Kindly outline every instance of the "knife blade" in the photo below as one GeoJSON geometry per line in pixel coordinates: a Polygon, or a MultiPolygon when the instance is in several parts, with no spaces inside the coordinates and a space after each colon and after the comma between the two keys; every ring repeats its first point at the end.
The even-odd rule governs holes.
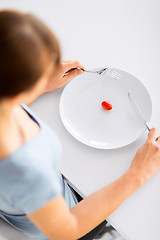
{"type": "Polygon", "coordinates": [[[149,131],[150,131],[150,127],[149,127],[148,123],[141,110],[130,93],[128,91],[128,97],[132,106],[132,107],[141,121],[145,124],[148,130],[149,131]]]}

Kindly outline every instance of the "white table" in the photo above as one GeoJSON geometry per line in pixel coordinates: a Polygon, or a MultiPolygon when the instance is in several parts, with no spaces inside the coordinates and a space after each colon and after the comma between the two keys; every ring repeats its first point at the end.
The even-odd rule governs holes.
{"type": "MultiPolygon", "coordinates": [[[[50,0],[43,1],[37,0],[32,1],[24,0],[11,1],[1,0],[0,7],[13,6],[26,10],[30,10],[43,18],[56,32],[61,42],[64,58],[74,58],[79,60],[89,68],[108,66],[122,69],[134,75],[142,81],[150,93],[153,105],[153,111],[150,126],[155,126],[158,130],[158,135],[160,135],[160,113],[159,108],[160,96],[159,92],[160,86],[160,72],[159,68],[160,60],[160,14],[160,4],[158,0],[136,0],[132,1],[122,0],[99,0],[101,1],[82,0],[78,2],[73,0],[65,1],[60,0],[55,2],[50,0]]],[[[116,179],[127,170],[137,150],[145,141],[147,136],[147,132],[137,141],[124,148],[113,150],[98,150],[84,145],[76,140],[67,132],[62,123],[59,114],[59,101],[63,88],[54,92],[41,97],[32,104],[31,108],[57,133],[63,145],[63,156],[61,164],[61,171],[80,194],[87,196],[91,193],[116,179]]],[[[153,179],[127,199],[108,219],[111,224],[127,239],[134,240],[156,240],[160,239],[160,195],[159,191],[160,187],[160,172],[153,179]]]]}

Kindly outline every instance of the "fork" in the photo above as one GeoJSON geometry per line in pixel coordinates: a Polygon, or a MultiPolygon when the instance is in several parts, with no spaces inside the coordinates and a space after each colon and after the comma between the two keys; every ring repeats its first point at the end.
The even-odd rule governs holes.
{"type": "MultiPolygon", "coordinates": [[[[81,69],[85,72],[92,73],[96,73],[100,75],[103,73],[117,80],[121,80],[120,79],[122,75],[117,72],[118,71],[113,70],[110,68],[101,68],[103,69],[95,70],[81,69]]],[[[73,68],[71,69],[67,72],[64,74],[66,75],[71,71],[76,69],[78,68],[73,68]]]]}
{"type": "Polygon", "coordinates": [[[120,79],[122,75],[117,72],[118,71],[113,70],[110,68],[103,68],[99,70],[90,70],[84,69],[85,72],[94,73],[98,73],[99,75],[103,73],[109,76],[118,80],[120,79]]]}

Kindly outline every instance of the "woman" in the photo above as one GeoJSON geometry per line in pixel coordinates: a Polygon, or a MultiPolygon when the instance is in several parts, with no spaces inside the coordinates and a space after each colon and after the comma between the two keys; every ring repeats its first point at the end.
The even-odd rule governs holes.
{"type": "Polygon", "coordinates": [[[93,239],[104,225],[106,219],[124,200],[156,174],[160,167],[160,140],[155,141],[156,133],[156,128],[151,129],[146,142],[137,152],[128,171],[114,182],[96,192],[79,202],[76,194],[67,184],[62,177],[58,167],[62,149],[59,140],[53,131],[42,122],[27,106],[35,99],[46,92],[52,91],[60,88],[72,78],[77,75],[83,73],[84,66],[76,61],[68,61],[62,62],[60,51],[59,44],[56,38],[49,28],[41,21],[33,15],[9,10],[2,10],[0,13],[0,210],[0,216],[12,225],[22,231],[32,239],[43,240],[51,239],[58,240],[93,239]]]}

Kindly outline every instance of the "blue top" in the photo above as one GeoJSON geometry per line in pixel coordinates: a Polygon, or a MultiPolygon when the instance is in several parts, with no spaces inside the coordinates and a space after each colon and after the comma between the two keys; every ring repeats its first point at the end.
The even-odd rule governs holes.
{"type": "Polygon", "coordinates": [[[8,222],[15,227],[22,231],[32,239],[42,240],[46,240],[48,239],[27,217],[24,213],[31,213],[36,211],[45,205],[51,200],[55,198],[56,196],[61,194],[64,198],[69,208],[73,207],[78,201],[72,190],[62,177],[58,166],[62,153],[62,147],[58,138],[54,132],[30,110],[25,104],[20,104],[28,114],[40,127],[39,133],[29,141],[23,144],[14,152],[9,156],[0,160],[0,217],[8,222]]]}

